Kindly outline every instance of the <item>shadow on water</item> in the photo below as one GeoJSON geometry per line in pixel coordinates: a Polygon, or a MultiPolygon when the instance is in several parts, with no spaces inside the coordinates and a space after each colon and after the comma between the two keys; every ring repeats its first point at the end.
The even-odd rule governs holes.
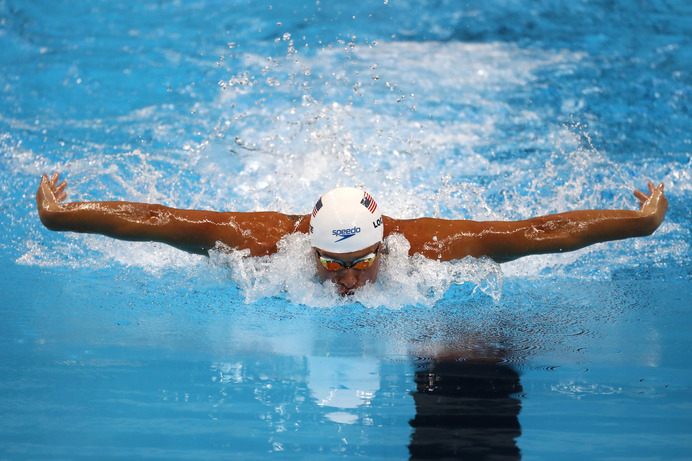
{"type": "Polygon", "coordinates": [[[522,391],[519,375],[512,365],[503,360],[501,350],[496,355],[483,358],[464,359],[456,356],[441,356],[423,360],[414,376],[417,391],[413,393],[415,405],[415,417],[409,421],[413,429],[409,449],[411,460],[440,459],[491,460],[517,460],[521,458],[516,439],[522,434],[518,417],[522,406],[518,396],[522,391]]]}

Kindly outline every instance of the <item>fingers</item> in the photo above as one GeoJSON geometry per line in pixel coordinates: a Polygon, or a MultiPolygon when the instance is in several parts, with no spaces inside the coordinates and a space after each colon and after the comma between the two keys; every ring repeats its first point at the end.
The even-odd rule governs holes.
{"type": "Polygon", "coordinates": [[[667,200],[663,192],[664,188],[664,184],[661,182],[657,188],[652,182],[647,183],[649,194],[636,189],[635,189],[633,194],[639,201],[640,211],[643,212],[659,213],[662,220],[667,210],[667,200]]]}
{"type": "Polygon", "coordinates": [[[646,201],[649,197],[650,196],[641,191],[637,189],[634,192],[634,196],[641,201],[646,201]]]}
{"type": "Polygon", "coordinates": [[[42,175],[41,183],[47,182],[51,189],[57,195],[63,192],[67,185],[67,181],[63,180],[62,182],[58,182],[60,178],[60,173],[56,171],[52,174],[50,178],[45,174],[42,175]]]}
{"type": "Polygon", "coordinates": [[[53,191],[57,201],[59,203],[65,200],[67,196],[67,194],[65,191],[67,185],[67,181],[63,181],[55,187],[53,191]]]}
{"type": "Polygon", "coordinates": [[[648,182],[648,187],[649,193],[647,194],[637,189],[634,190],[634,196],[640,200],[645,201],[652,195],[657,191],[662,193],[664,188],[663,182],[656,187],[653,182],[648,182]]]}
{"type": "Polygon", "coordinates": [[[660,183],[656,188],[652,182],[648,183],[649,190],[649,194],[650,196],[659,195],[663,195],[664,187],[664,183],[660,183]]]}

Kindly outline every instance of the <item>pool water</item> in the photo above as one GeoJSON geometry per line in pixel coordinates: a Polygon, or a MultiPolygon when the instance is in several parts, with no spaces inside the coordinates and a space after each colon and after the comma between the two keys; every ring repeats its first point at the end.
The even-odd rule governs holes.
{"type": "Polygon", "coordinates": [[[687,459],[692,449],[691,271],[690,262],[692,8],[685,1],[378,1],[344,5],[332,2],[218,2],[213,0],[152,2],[0,1],[0,82],[1,254],[0,351],[0,459],[336,459],[687,459]],[[502,265],[480,258],[443,263],[406,256],[406,241],[391,237],[379,282],[344,300],[316,281],[304,235],[289,236],[277,254],[264,259],[215,251],[208,257],[192,256],[158,244],[113,241],[100,236],[52,233],[40,226],[33,197],[41,174],[59,170],[66,176],[70,200],[131,200],[188,208],[308,212],[321,192],[342,184],[366,187],[389,216],[508,220],[580,208],[637,208],[631,190],[664,181],[670,207],[665,223],[651,237],[600,244],[569,254],[533,256],[502,265]]]}

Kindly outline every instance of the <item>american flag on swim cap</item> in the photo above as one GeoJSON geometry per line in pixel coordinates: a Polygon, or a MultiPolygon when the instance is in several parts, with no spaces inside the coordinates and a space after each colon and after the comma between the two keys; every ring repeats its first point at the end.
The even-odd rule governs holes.
{"type": "Polygon", "coordinates": [[[323,206],[322,202],[322,198],[320,196],[320,198],[315,205],[314,210],[313,208],[312,216],[315,217],[318,212],[322,207],[323,206]]]}
{"type": "Polygon", "coordinates": [[[362,200],[361,199],[361,204],[365,206],[371,213],[374,213],[377,207],[377,205],[373,198],[366,192],[364,192],[364,196],[362,200]]]}

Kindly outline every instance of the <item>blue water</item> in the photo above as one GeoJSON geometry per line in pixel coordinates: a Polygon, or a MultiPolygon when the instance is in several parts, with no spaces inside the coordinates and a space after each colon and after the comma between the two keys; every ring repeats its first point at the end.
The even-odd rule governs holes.
{"type": "Polygon", "coordinates": [[[429,453],[479,459],[687,459],[692,449],[691,271],[690,263],[692,9],[686,1],[453,1],[265,2],[172,1],[168,2],[0,1],[0,169],[0,230],[0,459],[335,459],[408,459],[429,453]],[[577,208],[636,208],[632,189],[663,181],[671,206],[665,223],[652,237],[597,245],[569,254],[530,257],[500,266],[484,259],[441,263],[405,258],[405,242],[392,239],[380,282],[349,301],[341,300],[316,282],[305,257],[306,240],[296,235],[275,257],[260,259],[214,253],[211,258],[192,256],[158,244],[117,242],[97,236],[51,233],[39,224],[33,199],[40,174],[58,169],[66,175],[70,200],[134,200],[192,208],[308,212],[321,192],[337,185],[364,185],[389,215],[509,220],[577,208]]]}

